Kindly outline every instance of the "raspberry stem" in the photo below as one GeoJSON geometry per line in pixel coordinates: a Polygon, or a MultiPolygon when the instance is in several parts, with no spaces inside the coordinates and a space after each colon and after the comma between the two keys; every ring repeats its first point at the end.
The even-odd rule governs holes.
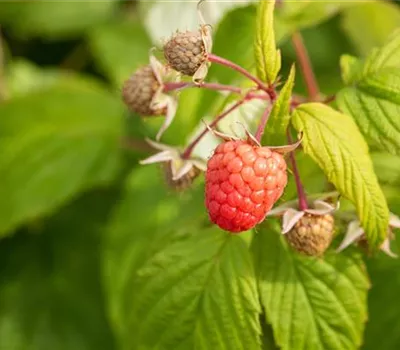
{"type": "MultiPolygon", "coordinates": [[[[303,211],[307,209],[308,209],[308,207],[307,198],[301,181],[300,176],[295,157],[294,151],[291,151],[289,155],[291,161],[293,173],[294,175],[298,197],[298,205],[300,210],[303,211]]],[[[293,142],[290,133],[289,128],[287,131],[287,138],[290,145],[293,142]]]]}
{"type": "Polygon", "coordinates": [[[183,89],[186,88],[204,88],[212,90],[223,91],[227,91],[239,94],[243,93],[241,88],[232,86],[215,83],[202,83],[198,84],[185,82],[170,82],[168,83],[164,83],[164,87],[163,91],[166,92],[183,89]]]}
{"type": "Polygon", "coordinates": [[[309,56],[302,37],[300,33],[297,32],[292,35],[292,43],[294,47],[299,63],[302,73],[307,89],[310,101],[314,101],[318,100],[320,92],[319,88],[312,66],[309,56]]]}
{"type": "Polygon", "coordinates": [[[208,53],[208,60],[211,62],[223,65],[234,70],[235,70],[243,75],[252,81],[257,84],[258,88],[268,93],[269,94],[271,99],[275,99],[276,95],[274,89],[266,85],[259,79],[242,67],[226,59],[210,53],[209,55],[208,53]]]}
{"type": "Polygon", "coordinates": [[[235,93],[241,95],[245,95],[247,100],[251,99],[270,100],[270,96],[266,94],[261,94],[256,91],[251,91],[246,94],[244,90],[238,87],[227,85],[215,83],[202,83],[198,84],[186,82],[171,82],[167,83],[164,83],[164,87],[163,92],[167,92],[189,88],[202,88],[219,91],[225,91],[235,93]]]}
{"type": "Polygon", "coordinates": [[[214,119],[212,123],[207,127],[205,127],[203,131],[197,136],[195,140],[190,143],[186,149],[182,154],[182,159],[189,159],[192,152],[195,147],[200,141],[207,133],[209,129],[215,127],[218,123],[220,121],[240,106],[246,101],[249,99],[246,95],[245,97],[239,100],[233,105],[228,109],[223,112],[214,119]]]}

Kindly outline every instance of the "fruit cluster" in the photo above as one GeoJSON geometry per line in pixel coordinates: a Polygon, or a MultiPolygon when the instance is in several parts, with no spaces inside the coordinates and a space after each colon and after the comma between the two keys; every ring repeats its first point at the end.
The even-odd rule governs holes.
{"type": "MultiPolygon", "coordinates": [[[[122,91],[123,100],[130,110],[144,117],[165,116],[165,121],[157,136],[157,141],[173,120],[176,109],[176,92],[184,88],[196,87],[224,91],[239,95],[241,99],[221,114],[183,150],[167,145],[149,140],[150,145],[160,152],[140,162],[146,164],[162,162],[167,184],[175,190],[186,190],[200,173],[205,172],[205,204],[210,221],[229,233],[237,233],[249,230],[264,221],[267,215],[282,216],[282,231],[291,247],[306,255],[321,256],[329,246],[334,236],[334,219],[331,214],[337,207],[320,199],[311,204],[307,200],[301,184],[293,152],[301,141],[289,146],[270,147],[261,145],[260,141],[272,106],[275,102],[278,93],[274,84],[267,85],[249,72],[232,62],[212,54],[212,39],[210,27],[202,22],[198,31],[176,32],[164,45],[162,54],[167,63],[163,64],[151,53],[150,64],[140,68],[125,82],[122,91]],[[241,139],[220,133],[216,129],[220,120],[242,104],[252,99],[260,99],[266,102],[267,106],[254,137],[245,127],[247,138],[241,139]],[[245,91],[238,87],[204,82],[209,66],[213,62],[235,70],[255,83],[254,87],[245,91]],[[298,204],[290,205],[285,203],[280,207],[273,209],[274,204],[281,198],[288,181],[286,161],[284,157],[285,153],[291,153],[292,166],[299,197],[298,204]],[[193,149],[207,132],[212,132],[224,140],[214,150],[207,162],[192,156],[193,149]],[[191,82],[180,80],[185,76],[191,77],[191,82]]],[[[291,143],[290,131],[288,138],[291,143]]]]}

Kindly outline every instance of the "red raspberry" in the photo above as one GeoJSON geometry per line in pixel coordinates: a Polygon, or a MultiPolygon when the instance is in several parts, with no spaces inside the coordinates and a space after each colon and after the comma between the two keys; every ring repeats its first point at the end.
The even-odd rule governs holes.
{"type": "Polygon", "coordinates": [[[205,204],[208,210],[210,220],[226,231],[237,232],[249,230],[262,221],[275,202],[280,198],[287,183],[286,163],[282,155],[265,147],[252,146],[247,141],[229,141],[219,145],[216,149],[214,154],[208,161],[206,176],[206,185],[205,204]]]}

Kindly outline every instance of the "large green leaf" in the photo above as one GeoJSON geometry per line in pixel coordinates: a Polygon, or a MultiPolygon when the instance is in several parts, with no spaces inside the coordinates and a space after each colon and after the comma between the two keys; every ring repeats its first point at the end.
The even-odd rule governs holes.
{"type": "Polygon", "coordinates": [[[110,23],[102,26],[96,27],[90,32],[89,39],[89,43],[93,53],[95,61],[113,83],[120,88],[124,80],[128,79],[140,65],[148,64],[149,60],[149,53],[152,46],[151,42],[146,32],[140,22],[124,21],[110,23]]]}
{"type": "Polygon", "coordinates": [[[0,18],[3,24],[7,25],[20,36],[25,38],[27,37],[42,36],[46,38],[62,38],[74,36],[103,22],[111,16],[118,5],[116,1],[112,0],[75,2],[61,1],[35,0],[37,1],[8,1],[0,3],[0,18]]]}
{"type": "Polygon", "coordinates": [[[201,199],[203,189],[180,198],[166,194],[152,168],[139,170],[130,177],[125,198],[114,215],[106,244],[105,261],[105,276],[109,295],[111,315],[122,349],[259,349],[259,305],[253,269],[247,245],[241,236],[232,236],[215,228],[207,228],[198,220],[206,217],[201,199]]]}
{"type": "MultiPolygon", "coordinates": [[[[400,345],[400,335],[398,331],[400,324],[400,320],[399,316],[400,310],[397,302],[400,291],[400,261],[386,256],[380,256],[368,261],[368,269],[372,283],[372,287],[368,298],[369,320],[366,326],[365,339],[363,349],[368,350],[373,350],[377,349],[386,350],[398,349],[400,345]]],[[[397,244],[397,252],[399,247],[398,242],[397,244]]],[[[400,237],[397,235],[397,242],[400,237]]],[[[398,189],[397,191],[397,199],[398,197],[398,189]]]]}
{"type": "Polygon", "coordinates": [[[330,253],[323,259],[316,259],[302,256],[296,253],[289,247],[280,233],[280,229],[277,223],[272,221],[261,226],[253,244],[257,265],[259,288],[262,304],[266,314],[266,321],[272,325],[276,343],[283,349],[291,350],[304,349],[314,350],[329,349],[355,349],[362,343],[364,324],[367,318],[366,303],[368,281],[362,261],[359,256],[330,253]]]}
{"type": "Polygon", "coordinates": [[[273,106],[265,129],[262,141],[262,145],[281,145],[285,144],[286,136],[286,132],[290,119],[290,111],[289,113],[291,99],[295,76],[295,66],[293,65],[290,71],[289,76],[285,84],[281,90],[278,97],[273,106]]]}
{"type": "Polygon", "coordinates": [[[274,83],[281,67],[281,58],[280,51],[276,50],[276,46],[274,26],[274,16],[275,0],[271,1],[260,1],[258,8],[256,26],[256,36],[254,46],[257,72],[260,79],[269,84],[274,83]]]}
{"type": "Polygon", "coordinates": [[[356,60],[347,58],[342,64],[344,71],[343,75],[346,83],[351,85],[341,90],[338,94],[337,99],[338,105],[341,110],[354,117],[360,129],[368,138],[371,143],[378,148],[386,150],[394,154],[400,154],[400,124],[398,116],[400,111],[400,77],[399,68],[400,66],[398,58],[400,53],[400,31],[396,31],[382,48],[373,50],[370,56],[366,59],[364,63],[356,60]]]}
{"type": "Polygon", "coordinates": [[[302,105],[295,110],[292,119],[294,125],[298,131],[304,132],[303,146],[305,152],[311,156],[324,171],[329,179],[345,197],[352,201],[355,205],[371,246],[378,247],[386,236],[387,231],[389,214],[386,202],[377,180],[368,151],[367,145],[352,119],[346,115],[338,112],[327,106],[317,103],[310,103],[302,105]]]}
{"type": "Polygon", "coordinates": [[[354,6],[350,6],[343,11],[342,20],[342,25],[346,33],[352,41],[361,55],[367,55],[371,49],[384,43],[389,35],[399,26],[400,20],[400,9],[396,4],[384,1],[369,1],[363,2],[359,1],[354,6]]]}
{"type": "Polygon", "coordinates": [[[0,242],[0,349],[9,350],[101,350],[114,350],[114,339],[106,317],[100,275],[100,233],[109,210],[117,198],[112,191],[103,191],[87,195],[63,210],[48,222],[34,225],[29,230],[0,242]]]}
{"type": "Polygon", "coordinates": [[[81,191],[91,187],[108,184],[113,180],[119,168],[119,142],[122,112],[121,104],[105,91],[94,86],[72,84],[64,87],[55,87],[48,90],[14,99],[0,106],[0,172],[1,176],[0,189],[0,233],[4,234],[21,224],[38,216],[47,214],[81,191]]]}

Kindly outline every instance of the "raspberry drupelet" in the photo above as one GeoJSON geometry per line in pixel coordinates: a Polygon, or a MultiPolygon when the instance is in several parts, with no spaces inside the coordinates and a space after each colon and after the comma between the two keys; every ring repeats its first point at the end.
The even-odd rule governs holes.
{"type": "Polygon", "coordinates": [[[206,183],[205,204],[208,210],[210,220],[221,228],[232,233],[237,233],[248,230],[264,220],[267,213],[281,196],[287,183],[286,162],[281,154],[273,151],[266,147],[250,145],[247,141],[228,141],[219,145],[208,162],[206,176],[206,183]]]}

